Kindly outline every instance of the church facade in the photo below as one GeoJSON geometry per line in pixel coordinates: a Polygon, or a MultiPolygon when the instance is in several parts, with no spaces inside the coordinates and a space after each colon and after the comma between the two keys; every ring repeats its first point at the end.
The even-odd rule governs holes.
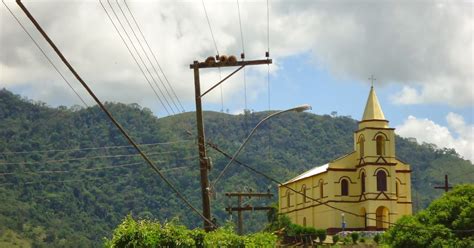
{"type": "Polygon", "coordinates": [[[279,186],[279,212],[290,217],[292,222],[300,225],[327,229],[330,234],[342,231],[343,225],[345,230],[385,230],[393,223],[403,215],[410,215],[412,212],[410,171],[410,166],[396,158],[394,128],[390,128],[381,108],[374,89],[372,86],[367,102],[362,119],[359,123],[358,130],[354,132],[354,151],[321,166],[316,167],[290,180],[279,186]],[[289,188],[302,193],[298,194],[289,188]]]}

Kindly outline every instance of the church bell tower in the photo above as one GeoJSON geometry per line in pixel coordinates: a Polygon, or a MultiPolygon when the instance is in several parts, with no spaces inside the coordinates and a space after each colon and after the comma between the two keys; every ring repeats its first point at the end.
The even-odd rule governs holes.
{"type": "Polygon", "coordinates": [[[389,121],[385,117],[378,100],[374,87],[372,86],[368,97],[362,119],[359,123],[359,127],[354,136],[354,147],[358,155],[359,164],[372,163],[391,163],[395,158],[395,141],[394,128],[390,128],[388,125],[389,121]]]}

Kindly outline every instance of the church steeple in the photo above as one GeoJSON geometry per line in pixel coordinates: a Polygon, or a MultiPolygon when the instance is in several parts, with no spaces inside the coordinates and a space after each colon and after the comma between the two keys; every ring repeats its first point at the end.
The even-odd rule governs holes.
{"type": "Polygon", "coordinates": [[[363,115],[362,119],[359,123],[359,128],[368,127],[388,127],[388,121],[386,120],[373,86],[372,86],[370,90],[369,94],[363,115]]]}
{"type": "Polygon", "coordinates": [[[389,122],[385,117],[377,97],[373,85],[370,90],[369,94],[362,119],[359,123],[359,129],[355,132],[354,141],[355,150],[358,152],[359,158],[364,160],[366,162],[376,162],[378,157],[384,157],[385,161],[390,157],[395,157],[395,148],[394,144],[395,139],[394,128],[389,128],[388,123],[389,122]],[[371,157],[375,161],[370,161],[371,157]]]}
{"type": "Polygon", "coordinates": [[[362,119],[362,121],[373,120],[385,120],[385,117],[381,108],[373,86],[372,86],[369,94],[364,112],[362,119]]]}

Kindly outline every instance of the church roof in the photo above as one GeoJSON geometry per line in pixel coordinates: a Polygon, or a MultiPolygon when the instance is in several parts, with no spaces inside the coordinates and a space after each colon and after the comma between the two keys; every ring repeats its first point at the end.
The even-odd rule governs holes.
{"type": "Polygon", "coordinates": [[[385,120],[385,117],[382,110],[377,97],[374,89],[372,85],[368,98],[365,109],[363,114],[362,121],[371,120],[385,120]]]}
{"type": "Polygon", "coordinates": [[[325,165],[318,166],[303,173],[295,177],[284,183],[282,185],[290,183],[306,178],[322,173],[327,171],[329,164],[323,164],[325,165]]]}

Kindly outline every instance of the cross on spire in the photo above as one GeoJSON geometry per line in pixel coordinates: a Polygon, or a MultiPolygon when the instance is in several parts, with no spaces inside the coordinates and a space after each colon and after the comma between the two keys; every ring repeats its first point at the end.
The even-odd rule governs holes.
{"type": "Polygon", "coordinates": [[[371,87],[373,87],[374,81],[377,79],[373,77],[375,76],[371,75],[371,77],[367,79],[371,80],[371,87]]]}

